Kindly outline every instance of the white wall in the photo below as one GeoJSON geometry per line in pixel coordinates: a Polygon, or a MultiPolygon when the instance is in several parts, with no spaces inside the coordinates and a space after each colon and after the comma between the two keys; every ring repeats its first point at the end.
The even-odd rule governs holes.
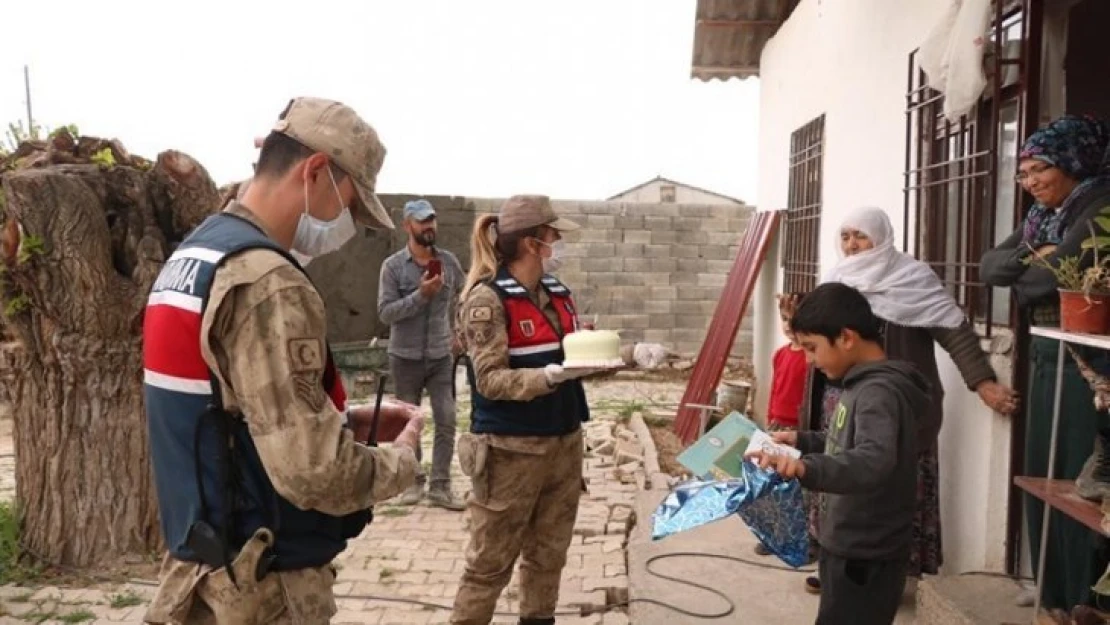
{"type": "MultiPolygon", "coordinates": [[[[838,260],[835,248],[840,219],[856,207],[871,205],[887,208],[901,242],[905,140],[905,99],[909,53],[918,46],[948,3],[944,0],[854,0],[850,2],[804,0],[764,50],[761,62],[761,95],[757,205],[760,210],[783,209],[787,203],[790,134],[813,118],[826,114],[820,257],[822,272],[838,260]]],[[[1009,423],[988,411],[964,385],[947,354],[937,354],[946,391],[945,424],[941,433],[942,523],[947,573],[1004,569],[1006,504],[1008,491],[1009,423]]],[[[768,262],[756,291],[755,348],[759,406],[765,405],[769,384],[771,351],[784,341],[776,330],[773,294],[780,290],[781,266],[768,262]]],[[[1009,358],[1001,355],[993,360],[1003,380],[1009,380],[1009,358]]]]}
{"type": "MultiPolygon", "coordinates": [[[[675,203],[686,204],[732,205],[741,206],[739,202],[732,201],[715,194],[680,184],[675,184],[676,194],[675,203]]],[[[610,201],[649,203],[653,204],[662,202],[661,195],[661,188],[672,183],[657,180],[610,199],[610,201]]]]}

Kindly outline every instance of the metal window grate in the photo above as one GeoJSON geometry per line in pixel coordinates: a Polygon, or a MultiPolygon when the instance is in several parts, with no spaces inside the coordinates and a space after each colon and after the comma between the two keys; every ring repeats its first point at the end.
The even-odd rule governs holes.
{"type": "Polygon", "coordinates": [[[904,182],[904,249],[932,266],[971,320],[983,323],[988,337],[994,325],[1011,326],[1010,296],[993,290],[979,280],[979,262],[982,254],[1010,232],[1020,216],[1020,193],[1016,194],[1010,175],[1017,149],[1014,140],[1025,109],[1025,76],[1017,77],[1019,67],[1023,68],[1021,47],[1022,33],[1022,13],[1019,2],[996,7],[991,31],[989,64],[994,66],[990,83],[976,108],[954,124],[943,116],[944,95],[926,86],[926,75],[920,70],[916,51],[910,55],[906,102],[906,148],[904,182]]]}
{"type": "Polygon", "coordinates": [[[821,115],[792,133],[791,138],[788,202],[785,216],[783,253],[784,291],[790,293],[805,293],[814,289],[818,281],[819,261],[818,257],[822,200],[824,129],[825,116],[821,115]]]}
{"type": "Polygon", "coordinates": [[[985,223],[993,224],[991,177],[992,157],[987,135],[974,112],[971,120],[966,116],[957,123],[948,122],[942,114],[943,96],[925,85],[925,74],[918,69],[916,53],[910,58],[910,81],[906,108],[908,145],[905,179],[905,248],[934,269],[970,318],[979,319],[983,312],[979,292],[983,287],[978,277],[978,260],[991,243],[983,236],[985,223]]]}

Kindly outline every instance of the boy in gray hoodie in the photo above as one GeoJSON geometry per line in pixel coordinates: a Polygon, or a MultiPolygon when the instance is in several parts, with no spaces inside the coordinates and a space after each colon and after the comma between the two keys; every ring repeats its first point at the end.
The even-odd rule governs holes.
{"type": "Polygon", "coordinates": [[[888,625],[893,622],[904,590],[914,517],[917,462],[922,436],[923,415],[929,406],[928,381],[909,363],[887,360],[881,344],[880,324],[862,293],[841,283],[824,283],[803,299],[790,324],[811,363],[845,388],[826,432],[775,432],[776,441],[798,447],[803,456],[797,460],[784,455],[751,454],[763,468],[770,467],[787,478],[797,478],[806,489],[830,493],[821,515],[819,574],[822,584],[816,625],[888,625]]]}

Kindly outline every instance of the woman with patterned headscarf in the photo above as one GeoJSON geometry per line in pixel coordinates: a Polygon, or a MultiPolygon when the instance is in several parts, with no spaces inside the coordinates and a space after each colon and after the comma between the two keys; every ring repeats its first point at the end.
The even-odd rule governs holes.
{"type": "MultiPolygon", "coordinates": [[[[980,275],[989,286],[1010,287],[1020,308],[1033,325],[1059,326],[1058,286],[1052,271],[1025,262],[1034,251],[1055,265],[1062,259],[1082,255],[1085,267],[1094,262],[1090,254],[1083,255],[1082,242],[1090,236],[1089,223],[1105,207],[1110,206],[1110,124],[1092,117],[1066,116],[1031,134],[1021,150],[1016,181],[1036,200],[1018,230],[982,257],[980,275]]],[[[1092,601],[1090,589],[1108,562],[1097,553],[1090,532],[1083,526],[1053,511],[1049,529],[1042,601],[1047,608],[1065,609],[1092,601]]],[[[1095,411],[1092,392],[1071,360],[1065,365],[1055,477],[1072,480],[1079,476],[1100,432],[1108,432],[1106,416],[1095,411]]],[[[1031,372],[1026,429],[1024,475],[1046,477],[1059,344],[1049,338],[1031,337],[1031,372]]],[[[1026,497],[1026,513],[1034,572],[1037,568],[1043,511],[1040,501],[1026,497]]],[[[1091,352],[1089,361],[1099,365],[1106,362],[1105,354],[1091,352]]]]}

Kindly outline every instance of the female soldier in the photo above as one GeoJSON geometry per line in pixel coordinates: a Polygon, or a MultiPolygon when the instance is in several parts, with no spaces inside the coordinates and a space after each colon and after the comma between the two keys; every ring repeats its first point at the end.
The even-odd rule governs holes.
{"type": "Polygon", "coordinates": [[[522,556],[520,568],[520,624],[553,624],[561,575],[571,538],[583,484],[582,473],[583,443],[580,424],[588,419],[588,407],[580,379],[592,371],[563,369],[562,337],[579,327],[575,305],[567,288],[550,275],[560,266],[563,247],[561,232],[577,229],[579,225],[556,217],[548,197],[531,195],[509,198],[496,216],[485,216],[477,221],[471,243],[471,268],[463,290],[459,319],[469,360],[468,373],[473,405],[471,432],[459,437],[460,466],[474,483],[469,500],[471,536],[466,555],[467,563],[456,598],[451,623],[486,624],[491,620],[499,594],[510,580],[517,556],[522,556]]]}

